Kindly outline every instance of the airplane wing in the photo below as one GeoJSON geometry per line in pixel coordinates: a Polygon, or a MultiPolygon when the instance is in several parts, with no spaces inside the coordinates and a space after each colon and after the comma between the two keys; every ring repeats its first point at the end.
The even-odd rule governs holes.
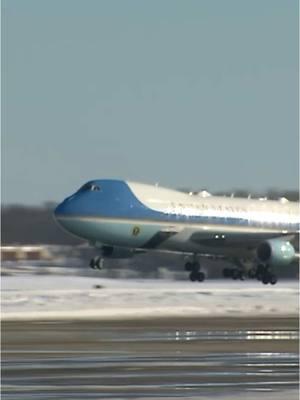
{"type": "Polygon", "coordinates": [[[261,243],[267,240],[278,238],[282,238],[291,242],[296,249],[298,244],[296,239],[300,237],[298,232],[287,233],[262,230],[258,229],[256,230],[250,229],[252,230],[241,229],[237,227],[233,229],[227,229],[223,227],[210,227],[196,228],[190,227],[186,228],[173,226],[175,227],[167,227],[157,232],[143,247],[144,250],[162,249],[166,241],[173,240],[181,242],[189,242],[194,245],[207,249],[211,248],[213,254],[214,252],[214,248],[223,249],[229,248],[232,250],[236,249],[239,253],[242,250],[250,251],[254,249],[261,243]]]}
{"type": "Polygon", "coordinates": [[[154,249],[173,236],[179,233],[179,232],[176,228],[170,227],[165,229],[164,229],[157,232],[143,247],[143,248],[148,249],[154,249]]]}
{"type": "Polygon", "coordinates": [[[243,247],[249,250],[256,247],[260,243],[263,241],[276,238],[283,238],[290,241],[294,240],[297,234],[298,233],[290,233],[286,234],[279,232],[280,233],[272,232],[229,232],[223,233],[219,231],[202,232],[198,231],[191,234],[189,240],[196,244],[212,247],[228,247],[226,246],[235,247],[243,247]]]}

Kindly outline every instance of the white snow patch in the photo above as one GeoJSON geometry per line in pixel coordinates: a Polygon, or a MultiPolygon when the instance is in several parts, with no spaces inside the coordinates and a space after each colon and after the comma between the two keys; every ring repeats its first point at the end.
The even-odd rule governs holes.
{"type": "Polygon", "coordinates": [[[192,283],[188,281],[145,280],[124,280],[70,276],[55,276],[51,275],[33,276],[8,276],[2,277],[2,311],[1,316],[2,320],[31,319],[126,319],[133,318],[207,316],[269,316],[283,315],[287,316],[298,315],[298,307],[299,285],[297,281],[281,281],[276,286],[264,285],[256,281],[207,281],[203,283],[192,283]]]}

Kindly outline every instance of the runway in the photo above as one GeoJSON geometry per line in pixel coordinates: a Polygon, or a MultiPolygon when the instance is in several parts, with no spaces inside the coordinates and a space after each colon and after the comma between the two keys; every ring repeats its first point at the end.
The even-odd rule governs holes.
{"type": "Polygon", "coordinates": [[[298,318],[213,318],[202,318],[180,318],[115,321],[44,321],[2,322],[2,395],[4,399],[97,399],[101,398],[124,399],[134,398],[145,399],[173,398],[234,399],[242,398],[249,399],[298,399],[298,370],[299,366],[298,347],[298,318]]]}

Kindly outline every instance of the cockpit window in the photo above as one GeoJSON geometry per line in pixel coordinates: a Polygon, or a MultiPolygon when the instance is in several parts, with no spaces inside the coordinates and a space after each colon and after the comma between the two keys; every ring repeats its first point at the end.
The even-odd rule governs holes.
{"type": "Polygon", "coordinates": [[[97,185],[92,185],[91,188],[92,191],[100,191],[100,187],[97,185]]]}
{"type": "Polygon", "coordinates": [[[100,187],[97,185],[92,183],[88,183],[84,185],[78,190],[82,192],[83,191],[100,191],[100,187]]]}

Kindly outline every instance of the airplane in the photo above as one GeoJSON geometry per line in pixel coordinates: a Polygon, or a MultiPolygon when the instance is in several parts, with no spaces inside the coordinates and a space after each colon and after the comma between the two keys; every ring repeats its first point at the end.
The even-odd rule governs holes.
{"type": "Polygon", "coordinates": [[[299,258],[299,237],[300,213],[299,202],[291,202],[284,198],[277,200],[242,198],[210,195],[208,192],[188,193],[153,185],[113,179],[96,179],[88,182],[57,206],[54,212],[55,220],[68,232],[87,241],[99,250],[100,256],[94,257],[90,263],[90,268],[101,269],[105,258],[129,258],[137,254],[151,251],[183,253],[186,257],[185,268],[191,281],[205,281],[205,275],[201,268],[200,260],[204,257],[229,260],[233,263],[234,268],[224,268],[223,273],[224,277],[243,280],[247,276],[260,281],[264,284],[276,284],[277,278],[273,267],[284,268],[299,258]]]}

